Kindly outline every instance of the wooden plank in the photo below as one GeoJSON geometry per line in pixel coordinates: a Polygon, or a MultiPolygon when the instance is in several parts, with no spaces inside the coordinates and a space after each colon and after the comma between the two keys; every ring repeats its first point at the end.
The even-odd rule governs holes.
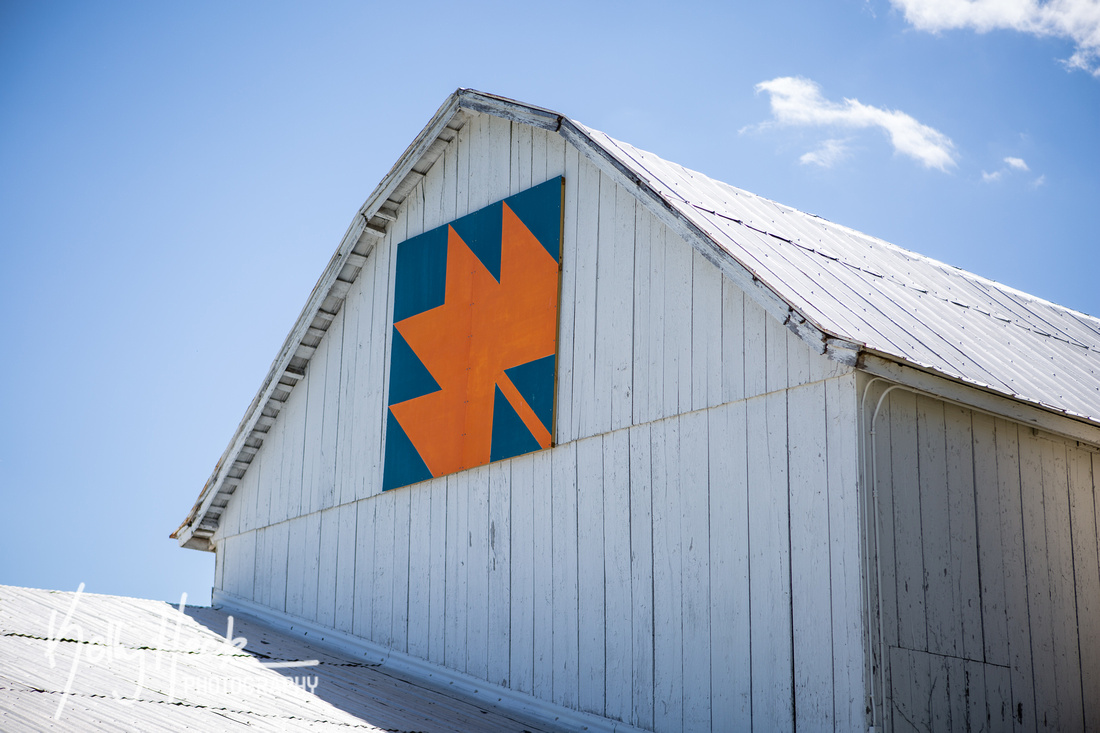
{"type": "Polygon", "coordinates": [[[488,681],[505,687],[509,686],[510,617],[511,541],[511,477],[510,468],[504,461],[489,466],[488,589],[488,681]]]}
{"type": "Polygon", "coordinates": [[[428,639],[427,660],[442,665],[445,658],[445,626],[447,618],[446,594],[447,568],[447,478],[441,478],[430,483],[430,528],[428,536],[420,539],[428,544],[430,549],[429,570],[430,575],[428,609],[428,639]]]}
{"type": "MultiPolygon", "coordinates": [[[[563,174],[565,170],[565,157],[568,149],[576,149],[567,143],[560,135],[546,131],[536,130],[535,135],[545,141],[545,154],[546,166],[545,170],[540,170],[536,164],[533,168],[533,176],[541,173],[541,180],[544,181],[563,174]]],[[[540,182],[538,178],[534,178],[534,182],[540,182]]],[[[536,143],[537,147],[542,143],[536,143]]]]}
{"type": "Polygon", "coordinates": [[[407,650],[409,654],[421,659],[428,659],[429,637],[431,568],[430,566],[431,512],[432,484],[445,483],[445,479],[436,479],[427,484],[412,488],[408,491],[410,505],[408,534],[409,540],[407,581],[408,585],[408,601],[407,605],[408,623],[407,650]]]}
{"type": "Polygon", "coordinates": [[[631,586],[630,438],[627,430],[619,430],[605,436],[603,440],[603,465],[604,485],[602,513],[603,520],[604,558],[605,638],[604,651],[605,681],[605,700],[604,715],[615,720],[630,721],[633,708],[633,671],[632,626],[626,621],[632,617],[631,586]]]}
{"type": "Polygon", "coordinates": [[[622,355],[618,345],[620,340],[616,331],[619,325],[616,321],[619,277],[618,270],[626,264],[617,262],[615,240],[617,225],[616,207],[617,203],[617,186],[606,176],[601,174],[599,182],[599,211],[595,241],[596,251],[594,382],[589,428],[591,433],[605,433],[612,429],[612,408],[615,372],[622,355]]]}
{"type": "MultiPolygon", "coordinates": [[[[964,725],[966,730],[980,730],[989,726],[989,719],[986,678],[986,670],[992,668],[980,662],[958,660],[956,669],[961,668],[963,675],[963,686],[961,690],[957,690],[952,686],[954,699],[962,699],[965,711],[965,718],[964,725]]],[[[954,717],[952,722],[958,724],[954,717]]],[[[1008,726],[1002,725],[1002,730],[1008,726]]]]}
{"type": "Polygon", "coordinates": [[[696,250],[692,250],[692,356],[691,361],[692,383],[692,408],[696,410],[720,404],[722,400],[722,330],[721,326],[723,293],[721,272],[696,250]]]}
{"type": "Polygon", "coordinates": [[[270,570],[271,586],[268,605],[277,610],[286,611],[286,602],[288,571],[289,535],[290,522],[282,522],[271,527],[267,543],[271,565],[270,570]]]}
{"type": "Polygon", "coordinates": [[[265,495],[258,499],[258,521],[261,526],[270,526],[282,520],[281,514],[285,511],[286,501],[284,482],[282,478],[282,458],[284,438],[286,430],[286,419],[277,419],[269,432],[269,436],[265,441],[265,452],[264,481],[267,485],[265,495]]]}
{"type": "Polygon", "coordinates": [[[1092,694],[1100,689],[1100,557],[1100,543],[1097,532],[1093,464],[1094,459],[1100,461],[1100,455],[1077,449],[1071,449],[1070,486],[1070,514],[1073,543],[1073,563],[1076,592],[1076,615],[1078,627],[1084,726],[1085,730],[1100,730],[1100,694],[1092,694]]]}
{"type": "Polygon", "coordinates": [[[1026,572],[1026,554],[1024,541],[1020,449],[1018,425],[998,418],[995,422],[999,519],[1004,567],[1006,631],[1009,647],[1011,697],[1010,709],[1014,731],[1034,730],[1036,725],[1030,626],[1026,572]],[[1026,573],[1018,572],[1023,567],[1026,573]]]}
{"type": "Polygon", "coordinates": [[[305,421],[307,409],[308,392],[304,389],[294,389],[281,415],[286,423],[286,432],[284,437],[282,478],[285,482],[284,493],[286,500],[285,517],[290,518],[301,516],[302,512],[303,463],[305,446],[305,421]]]}
{"type": "MultiPolygon", "coordinates": [[[[340,514],[338,510],[330,509],[319,512],[320,526],[317,579],[317,610],[315,618],[318,624],[335,629],[336,599],[339,576],[338,567],[340,528],[340,514]]],[[[350,577],[345,585],[353,584],[350,577]]],[[[351,549],[354,553],[354,544],[351,549]]]]}
{"type": "Polygon", "coordinates": [[[395,537],[396,491],[388,491],[371,498],[371,502],[375,504],[373,565],[372,580],[373,590],[370,635],[370,639],[384,646],[392,646],[393,642],[394,579],[395,537]]]}
{"type": "Polygon", "coordinates": [[[316,367],[308,369],[304,383],[300,381],[297,389],[307,390],[302,476],[302,505],[303,513],[317,511],[320,507],[320,489],[319,484],[322,434],[324,422],[325,378],[328,355],[332,340],[323,336],[311,363],[316,363],[316,367]]]}
{"type": "Polygon", "coordinates": [[[665,311],[663,319],[664,335],[664,394],[665,404],[664,415],[674,415],[690,411],[692,386],[691,343],[691,290],[693,248],[687,243],[664,229],[664,303],[665,311]]]}
{"type": "Polygon", "coordinates": [[[854,374],[824,382],[828,473],[828,513],[830,585],[832,609],[834,721],[836,729],[857,729],[867,725],[866,708],[868,704],[863,649],[865,642],[862,605],[861,544],[859,470],[859,452],[857,442],[857,378],[854,374]]]}
{"type": "Polygon", "coordinates": [[[785,329],[787,344],[787,383],[789,387],[796,387],[812,381],[811,376],[810,358],[812,354],[810,350],[800,337],[789,329],[785,329]]]}
{"type": "Polygon", "coordinates": [[[749,532],[748,515],[746,405],[742,402],[708,410],[709,428],[710,519],[710,611],[712,720],[732,730],[752,730],[751,700],[752,696],[749,612],[749,532]]]}
{"type": "Polygon", "coordinates": [[[356,574],[358,518],[359,504],[353,503],[344,505],[336,509],[338,532],[336,566],[337,578],[336,583],[334,620],[336,629],[350,633],[354,627],[354,614],[356,606],[356,574]]]}
{"type": "Polygon", "coordinates": [[[986,664],[985,671],[986,730],[1003,731],[1012,730],[1019,722],[1016,718],[1012,704],[1010,668],[986,664]]]}
{"type": "Polygon", "coordinates": [[[653,526],[650,428],[647,424],[629,430],[629,482],[631,602],[630,607],[632,638],[632,709],[629,722],[638,727],[652,730],[654,710],[653,669],[653,526]]]}
{"type": "Polygon", "coordinates": [[[249,531],[237,536],[235,550],[237,554],[237,563],[236,561],[238,580],[236,586],[238,595],[249,600],[255,600],[255,576],[256,551],[257,531],[249,531]]]}
{"type": "MultiPolygon", "coordinates": [[[[394,243],[395,239],[390,238],[375,251],[375,267],[372,290],[371,325],[372,338],[376,341],[363,361],[367,364],[369,379],[363,407],[365,416],[362,422],[365,427],[364,441],[372,448],[368,452],[369,466],[364,467],[360,495],[365,497],[381,493],[381,481],[384,469],[385,443],[385,427],[388,415],[388,371],[393,330],[392,323],[392,301],[396,271],[395,265],[397,249],[394,243]]],[[[400,222],[395,222],[392,232],[398,236],[400,222]]]]}
{"type": "Polygon", "coordinates": [[[605,630],[603,506],[603,437],[597,436],[579,442],[577,446],[578,585],[579,675],[579,709],[600,715],[604,713],[605,657],[605,630]]]}
{"type": "Polygon", "coordinates": [[[510,180],[509,194],[515,194],[532,187],[532,127],[518,123],[513,123],[511,129],[511,147],[510,180]]]}
{"type": "Polygon", "coordinates": [[[975,519],[977,531],[978,569],[981,579],[980,596],[984,646],[982,660],[1007,667],[1009,663],[1009,643],[1007,625],[1005,586],[1006,569],[1003,563],[1003,544],[1000,521],[1000,500],[998,487],[996,434],[994,419],[982,413],[974,413],[972,419],[975,508],[975,519]]]}
{"type": "Polygon", "coordinates": [[[787,342],[788,330],[775,318],[769,315],[765,319],[765,333],[766,389],[770,392],[785,389],[787,385],[787,342]]]}
{"type": "Polygon", "coordinates": [[[665,357],[665,268],[666,229],[646,211],[649,246],[649,268],[646,275],[648,291],[647,305],[648,311],[644,320],[639,322],[649,333],[649,349],[646,357],[649,374],[647,420],[654,420],[675,414],[675,410],[670,410],[670,405],[675,406],[675,392],[666,396],[666,389],[677,389],[670,376],[666,378],[665,357]]]}
{"type": "Polygon", "coordinates": [[[973,452],[973,433],[970,410],[946,404],[944,411],[947,440],[947,486],[951,543],[951,570],[952,592],[958,614],[955,618],[962,639],[957,654],[967,659],[984,660],[984,654],[978,557],[978,544],[974,481],[975,463],[973,452]]]}
{"type": "Polygon", "coordinates": [[[443,208],[443,199],[446,177],[455,175],[453,169],[448,166],[448,162],[454,159],[447,154],[454,149],[454,144],[446,145],[443,153],[428,172],[421,185],[422,193],[422,227],[421,232],[433,229],[447,223],[442,214],[443,208]]]}
{"type": "MultiPolygon", "coordinates": [[[[356,371],[359,366],[358,361],[360,302],[358,298],[348,297],[341,309],[344,317],[343,340],[341,356],[340,410],[337,431],[337,456],[335,476],[335,503],[342,504],[356,499],[356,482],[362,477],[354,462],[354,456],[357,452],[357,423],[361,413],[358,408],[356,371]]],[[[400,218],[391,228],[401,225],[400,218]]]]}
{"type": "Polygon", "coordinates": [[[746,362],[745,323],[744,311],[745,301],[743,292],[728,279],[722,277],[722,402],[744,399],[745,393],[745,366],[746,362]]]}
{"type": "Polygon", "coordinates": [[[447,516],[446,533],[447,557],[445,594],[446,612],[444,657],[446,666],[464,672],[466,665],[466,593],[467,575],[466,561],[469,542],[467,536],[467,497],[468,473],[462,472],[447,476],[447,516]]]}
{"type": "Polygon", "coordinates": [[[581,161],[578,172],[576,245],[572,385],[572,423],[571,436],[575,439],[587,437],[597,432],[598,419],[595,412],[596,396],[597,273],[598,231],[600,204],[600,177],[598,172],[588,161],[581,161]]]}
{"type": "Polygon", "coordinates": [[[254,600],[259,604],[267,606],[270,587],[270,576],[267,566],[267,554],[266,541],[267,527],[262,527],[254,531],[256,540],[255,547],[254,588],[254,600]]]}
{"type": "MultiPolygon", "coordinates": [[[[376,532],[375,515],[378,502],[372,499],[358,501],[350,506],[356,507],[355,556],[353,566],[354,570],[353,627],[355,635],[364,638],[372,638],[374,623],[373,624],[375,564],[375,538],[376,532]]],[[[343,530],[343,521],[341,521],[341,551],[338,557],[338,565],[342,565],[345,534],[343,530]]],[[[338,588],[337,613],[337,628],[340,628],[339,598],[340,588],[338,588]]],[[[345,576],[340,571],[340,582],[343,583],[345,576]]]]}
{"type": "Polygon", "coordinates": [[[788,402],[791,570],[796,727],[834,728],[833,656],[830,547],[829,502],[825,384],[818,382],[788,391],[788,402]]]}
{"type": "Polygon", "coordinates": [[[407,651],[409,613],[410,549],[411,494],[418,489],[406,488],[393,491],[394,519],[391,537],[393,545],[392,576],[392,589],[390,647],[400,651],[407,651]]]}
{"type": "MultiPolygon", "coordinates": [[[[869,636],[871,640],[872,698],[875,704],[872,713],[872,724],[879,726],[892,719],[893,713],[886,698],[894,694],[892,655],[888,650],[898,644],[898,602],[896,588],[897,565],[895,551],[893,492],[891,396],[884,400],[876,420],[870,427],[869,448],[873,457],[873,471],[867,482],[873,486],[874,495],[870,499],[870,511],[874,511],[874,526],[869,530],[872,534],[868,539],[868,547],[873,556],[867,567],[874,573],[868,586],[871,592],[868,599],[869,619],[869,636]]],[[[869,403],[860,402],[865,421],[870,421],[877,402],[877,394],[871,391],[869,403]]]]}
{"type": "Polygon", "coordinates": [[[793,709],[791,615],[787,457],[786,395],[781,391],[758,399],[751,399],[747,404],[748,448],[748,495],[750,538],[750,604],[753,696],[752,705],[754,729],[787,730],[794,727],[793,709]]]}
{"type": "Polygon", "coordinates": [[[907,392],[896,392],[890,395],[890,433],[894,548],[896,566],[895,575],[895,593],[897,601],[897,645],[903,648],[923,650],[928,648],[928,634],[926,617],[924,584],[926,575],[921,531],[922,505],[921,485],[919,481],[917,405],[916,396],[907,392]]]}
{"type": "Polygon", "coordinates": [[[767,391],[767,358],[765,329],[766,313],[756,302],[749,298],[744,298],[743,324],[744,350],[743,356],[744,376],[744,397],[749,398],[763,394],[767,391]]]}
{"type": "Polygon", "coordinates": [[[488,123],[489,145],[486,157],[488,158],[487,199],[484,205],[506,198],[510,191],[511,145],[512,123],[508,120],[495,116],[489,116],[484,119],[488,123]]]}
{"type": "Polygon", "coordinates": [[[683,627],[683,726],[685,730],[701,730],[711,727],[711,678],[710,575],[708,566],[710,553],[708,452],[709,444],[707,415],[702,410],[678,417],[680,428],[680,445],[678,486],[680,497],[681,620],[683,627]]]}
{"type": "Polygon", "coordinates": [[[561,288],[559,302],[559,326],[556,386],[555,424],[554,439],[555,444],[564,444],[576,437],[573,415],[574,331],[577,262],[579,242],[585,239],[578,236],[578,173],[580,162],[578,151],[570,145],[565,157],[565,182],[563,208],[563,243],[561,257],[561,288]]]}
{"type": "Polygon", "coordinates": [[[553,702],[575,709],[579,703],[578,643],[579,639],[578,612],[578,540],[577,443],[571,442],[551,450],[552,490],[553,574],[553,702]]]}
{"type": "Polygon", "coordinates": [[[1075,578],[1073,563],[1068,474],[1067,443],[1060,440],[1042,440],[1043,464],[1043,500],[1046,534],[1054,655],[1054,671],[1057,695],[1057,716],[1052,722],[1053,727],[1065,730],[1084,730],[1083,706],[1075,578]]]}
{"type": "Polygon", "coordinates": [[[305,534],[301,552],[304,556],[304,569],[301,614],[305,619],[316,620],[318,615],[319,567],[321,520],[321,514],[316,512],[308,515],[304,518],[305,524],[305,534]]]}
{"type": "Polygon", "coordinates": [[[488,661],[487,649],[488,638],[488,465],[468,470],[469,477],[468,510],[468,531],[469,545],[467,561],[468,575],[466,590],[467,618],[467,673],[486,680],[488,661]]]}
{"type": "MultiPolygon", "coordinates": [[[[621,187],[608,184],[614,192],[615,217],[611,234],[610,261],[601,256],[599,293],[608,292],[610,296],[604,304],[611,312],[600,314],[605,317],[603,324],[607,329],[600,332],[597,344],[606,343],[611,374],[611,429],[617,429],[629,426],[632,422],[633,408],[633,287],[635,243],[636,200],[632,193],[621,187]]],[[[601,251],[605,253],[603,243],[601,239],[601,251]]]]}
{"type": "MultiPolygon", "coordinates": [[[[318,469],[315,485],[317,508],[326,508],[336,505],[335,482],[337,459],[337,440],[341,403],[340,394],[343,340],[343,329],[345,312],[342,308],[327,330],[329,344],[325,351],[325,359],[324,363],[314,361],[315,368],[323,368],[325,375],[323,405],[323,419],[317,463],[318,469]]],[[[366,277],[373,271],[377,257],[371,257],[360,277],[366,277]]]]}
{"type": "Polygon", "coordinates": [[[515,490],[511,497],[510,531],[511,535],[510,632],[509,666],[511,688],[531,694],[533,688],[534,612],[534,522],[546,519],[535,520],[531,487],[534,483],[533,470],[534,462],[523,458],[504,464],[510,467],[510,481],[515,490]]]}
{"type": "Polygon", "coordinates": [[[1027,585],[1027,612],[1030,623],[1032,660],[1035,691],[1034,707],[1037,726],[1047,727],[1058,722],[1058,695],[1055,668],[1055,649],[1053,633],[1054,611],[1052,607],[1044,507],[1042,440],[1022,430],[1020,436],[1020,484],[1022,504],[1024,551],[1027,585]]]}
{"type": "Polygon", "coordinates": [[[683,628],[681,620],[682,579],[681,570],[680,503],[678,482],[679,460],[679,428],[677,420],[671,419],[651,424],[653,515],[654,702],[654,729],[665,731],[679,731],[683,729],[683,628]]]}
{"type": "MultiPolygon", "coordinates": [[[[353,476],[342,497],[345,503],[374,494],[375,468],[379,459],[380,433],[384,411],[382,394],[384,390],[383,370],[379,370],[379,356],[389,353],[385,335],[387,331],[384,322],[388,320],[388,312],[381,323],[374,310],[377,306],[375,300],[377,283],[361,276],[352,292],[359,304],[359,313],[355,346],[354,404],[345,406],[345,412],[352,412],[355,424],[353,449],[344,457],[351,462],[353,476]]],[[[392,239],[377,245],[376,258],[392,251],[392,239]]],[[[391,227],[391,234],[401,229],[403,222],[396,222],[391,227]]]]}
{"type": "Polygon", "coordinates": [[[635,242],[633,282],[633,320],[632,369],[631,382],[633,386],[632,403],[632,424],[642,424],[654,419],[651,402],[652,382],[655,371],[651,351],[653,324],[649,319],[650,277],[652,238],[650,223],[643,207],[635,207],[635,242]]]}
{"type": "Polygon", "coordinates": [[[533,583],[533,692],[538,698],[549,699],[553,692],[553,538],[552,523],[545,520],[552,513],[552,469],[550,453],[543,451],[529,457],[532,463],[532,481],[528,485],[532,494],[533,529],[532,533],[533,551],[532,579],[533,583]]]}

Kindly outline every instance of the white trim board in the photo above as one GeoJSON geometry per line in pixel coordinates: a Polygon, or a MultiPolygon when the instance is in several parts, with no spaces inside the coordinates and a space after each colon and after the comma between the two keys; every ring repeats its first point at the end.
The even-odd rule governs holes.
{"type": "Polygon", "coordinates": [[[271,609],[215,588],[212,592],[212,606],[224,611],[251,617],[279,631],[306,639],[311,643],[348,656],[365,659],[387,671],[448,694],[467,699],[482,707],[497,711],[535,719],[551,728],[559,728],[563,731],[590,731],[594,733],[645,733],[640,729],[622,722],[566,708],[385,647],[376,643],[271,609]]]}

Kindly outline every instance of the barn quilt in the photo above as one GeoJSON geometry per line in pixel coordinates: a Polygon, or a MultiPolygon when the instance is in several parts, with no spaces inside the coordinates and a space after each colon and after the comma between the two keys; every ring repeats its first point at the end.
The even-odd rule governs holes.
{"type": "Polygon", "coordinates": [[[390,489],[550,447],[553,428],[561,246],[563,177],[558,177],[401,243],[397,249],[383,489],[390,489]]]}

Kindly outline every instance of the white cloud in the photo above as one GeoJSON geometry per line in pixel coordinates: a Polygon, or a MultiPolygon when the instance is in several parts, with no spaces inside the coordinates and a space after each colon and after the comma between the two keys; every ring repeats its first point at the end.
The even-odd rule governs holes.
{"type": "Polygon", "coordinates": [[[814,164],[828,169],[844,158],[848,152],[847,140],[829,139],[824,141],[818,149],[804,154],[800,157],[801,164],[814,164]]]}
{"type": "Polygon", "coordinates": [[[1046,181],[1045,175],[1041,175],[1033,181],[1032,180],[1031,186],[1034,188],[1038,188],[1044,185],[1046,181]]]}
{"type": "Polygon", "coordinates": [[[895,110],[889,110],[863,104],[855,99],[844,99],[842,103],[833,102],[824,98],[818,85],[810,80],[793,77],[781,77],[755,85],[757,92],[764,91],[769,94],[772,112],[776,123],[790,125],[853,128],[878,128],[887,133],[895,150],[916,160],[925,166],[945,171],[956,164],[954,146],[949,138],[935,129],[920,123],[908,114],[895,110]]]}
{"type": "MultiPolygon", "coordinates": [[[[1018,171],[1029,172],[1030,168],[1022,158],[1008,156],[1003,158],[1004,166],[998,170],[991,173],[984,171],[982,173],[982,178],[983,182],[990,183],[997,181],[1013,171],[1018,171]]],[[[1045,180],[1045,176],[1041,176],[1031,184],[1035,187],[1040,186],[1045,180]]]]}
{"type": "Polygon", "coordinates": [[[1008,29],[1039,36],[1046,36],[1070,39],[1076,46],[1072,56],[1063,62],[1070,68],[1083,69],[1100,79],[1100,3],[1095,0],[979,0],[890,0],[893,4],[903,12],[907,21],[917,29],[932,32],[963,28],[969,28],[981,33],[999,29],[1008,29]]]}

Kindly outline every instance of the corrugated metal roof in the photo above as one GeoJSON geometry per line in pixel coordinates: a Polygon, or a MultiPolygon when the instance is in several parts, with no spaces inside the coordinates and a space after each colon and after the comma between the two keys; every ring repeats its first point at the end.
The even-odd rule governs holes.
{"type": "Polygon", "coordinates": [[[735,188],[579,125],[597,142],[692,223],[822,331],[866,346],[870,350],[1038,405],[1100,423],[1100,321],[973,274],[735,188]]]}
{"type": "Polygon", "coordinates": [[[122,597],[0,586],[0,730],[8,732],[53,729],[74,730],[283,730],[547,731],[554,727],[506,714],[403,678],[376,665],[334,654],[246,618],[235,618],[231,636],[247,640],[240,650],[226,642],[228,614],[206,607],[185,607],[182,613],[168,603],[122,597]]]}

